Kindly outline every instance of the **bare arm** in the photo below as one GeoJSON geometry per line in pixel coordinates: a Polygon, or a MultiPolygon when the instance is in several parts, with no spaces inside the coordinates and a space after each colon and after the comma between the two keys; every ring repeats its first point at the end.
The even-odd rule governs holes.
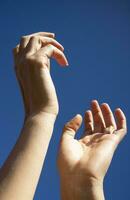
{"type": "Polygon", "coordinates": [[[23,97],[25,109],[25,119],[22,131],[16,144],[8,158],[5,162],[0,172],[0,200],[32,200],[34,195],[35,191],[43,165],[45,157],[52,134],[54,125],[58,112],[58,103],[54,85],[53,84],[50,74],[50,57],[55,58],[59,64],[64,66],[68,64],[63,52],[63,48],[54,38],[54,34],[50,33],[39,33],[28,36],[22,38],[20,44],[14,49],[15,63],[15,67],[17,78],[18,79],[23,97]]]}
{"type": "Polygon", "coordinates": [[[39,178],[47,150],[50,139],[52,135],[54,123],[56,117],[53,115],[46,113],[42,113],[40,117],[39,113],[38,115],[26,120],[25,124],[18,140],[10,155],[4,164],[2,169],[0,173],[1,177],[0,182],[0,199],[3,200],[11,200],[15,199],[20,200],[26,199],[29,200],[33,199],[34,194],[39,178]]]}

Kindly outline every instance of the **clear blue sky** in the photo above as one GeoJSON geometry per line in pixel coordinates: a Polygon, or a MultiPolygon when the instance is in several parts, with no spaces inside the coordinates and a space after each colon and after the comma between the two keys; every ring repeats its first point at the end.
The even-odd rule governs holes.
{"type": "MultiPolygon", "coordinates": [[[[45,31],[56,32],[57,40],[63,44],[70,65],[67,69],[59,67],[55,61],[52,61],[52,68],[51,72],[56,87],[60,105],[60,112],[56,122],[53,137],[50,144],[47,156],[36,193],[34,200],[51,199],[60,199],[59,180],[56,164],[56,154],[63,124],[77,113],[84,114],[85,110],[89,108],[90,100],[97,99],[100,103],[104,102],[108,102],[111,106],[113,110],[120,105],[126,114],[128,121],[128,127],[129,129],[130,109],[130,94],[129,90],[130,76],[130,1],[124,0],[109,0],[103,1],[91,0],[82,0],[78,1],[74,0],[36,0],[21,1],[1,0],[0,5],[0,94],[0,166],[4,162],[18,137],[23,121],[24,114],[22,100],[13,69],[12,49],[18,42],[21,36],[34,32],[45,31]]],[[[130,199],[129,179],[130,177],[130,135],[129,133],[117,150],[105,181],[105,192],[107,200],[126,200],[130,199]]]]}

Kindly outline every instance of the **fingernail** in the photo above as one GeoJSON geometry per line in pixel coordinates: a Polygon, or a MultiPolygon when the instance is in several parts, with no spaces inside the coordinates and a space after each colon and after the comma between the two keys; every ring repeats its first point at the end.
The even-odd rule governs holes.
{"type": "Polygon", "coordinates": [[[75,118],[76,117],[81,117],[80,114],[76,114],[75,118]]]}
{"type": "Polygon", "coordinates": [[[121,111],[121,109],[119,108],[115,109],[118,111],[121,111]]]}
{"type": "Polygon", "coordinates": [[[94,103],[98,103],[99,102],[95,99],[90,102],[94,103]]]}
{"type": "Polygon", "coordinates": [[[53,37],[55,37],[55,33],[52,33],[53,37]]]}
{"type": "Polygon", "coordinates": [[[61,44],[61,46],[64,52],[64,48],[61,44]]]}
{"type": "Polygon", "coordinates": [[[69,64],[67,60],[66,62],[66,66],[69,66],[69,64]]]}

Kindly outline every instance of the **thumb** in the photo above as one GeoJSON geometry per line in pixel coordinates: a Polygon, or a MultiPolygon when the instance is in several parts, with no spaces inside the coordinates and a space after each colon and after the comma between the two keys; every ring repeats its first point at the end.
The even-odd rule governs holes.
{"type": "Polygon", "coordinates": [[[82,123],[82,116],[79,114],[78,113],[75,117],[65,124],[64,128],[63,129],[63,136],[69,135],[67,136],[74,138],[75,135],[77,131],[80,127],[82,123]]]}

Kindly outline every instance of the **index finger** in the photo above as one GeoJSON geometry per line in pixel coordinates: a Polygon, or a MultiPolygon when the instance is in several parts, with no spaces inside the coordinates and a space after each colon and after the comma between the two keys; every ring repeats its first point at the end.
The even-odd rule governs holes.
{"type": "Polygon", "coordinates": [[[26,36],[24,37],[30,37],[40,35],[40,36],[44,36],[54,38],[55,36],[55,34],[50,32],[36,32],[38,33],[34,33],[26,36]]]}

